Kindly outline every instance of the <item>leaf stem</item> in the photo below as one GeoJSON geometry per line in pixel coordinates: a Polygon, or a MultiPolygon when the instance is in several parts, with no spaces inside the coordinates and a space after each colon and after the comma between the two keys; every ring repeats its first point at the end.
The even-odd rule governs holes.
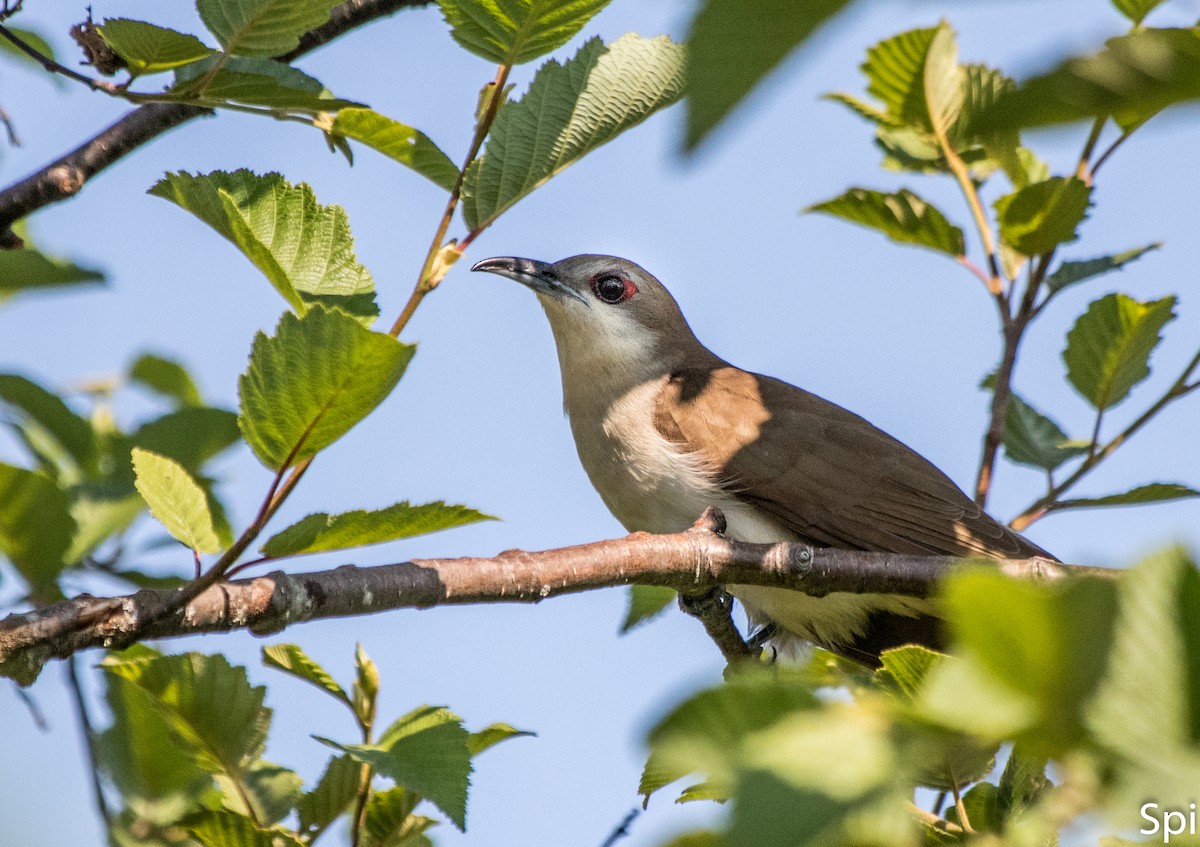
{"type": "MultiPolygon", "coordinates": [[[[445,264],[439,266],[436,261],[442,249],[445,237],[459,202],[468,166],[474,161],[488,134],[505,96],[504,91],[512,65],[500,65],[492,85],[493,89],[487,106],[478,122],[466,156],[433,237],[416,284],[400,314],[388,332],[393,337],[397,337],[407,324],[426,295],[435,288],[448,268],[445,264]]],[[[461,255],[462,247],[456,251],[461,255]]]]}
{"type": "Polygon", "coordinates": [[[50,57],[43,54],[36,48],[26,42],[6,27],[0,24],[0,36],[7,40],[19,50],[41,65],[47,72],[59,74],[83,84],[92,89],[116,96],[120,96],[122,92],[118,85],[84,75],[60,64],[50,57]]]}
{"type": "Polygon", "coordinates": [[[988,290],[996,297],[1003,298],[1004,294],[995,241],[974,182],[971,177],[968,167],[951,144],[944,128],[935,124],[934,129],[935,137],[953,175],[958,183],[971,212],[987,258],[989,275],[985,280],[988,290]]]}
{"type": "Polygon", "coordinates": [[[1079,179],[1090,187],[1094,177],[1094,169],[1089,168],[1090,160],[1107,120],[1107,116],[1101,116],[1096,118],[1078,160],[1075,175],[1079,179]]]}
{"type": "Polygon", "coordinates": [[[1052,509],[1061,496],[1127,441],[1168,405],[1199,387],[1200,383],[1188,384],[1188,379],[1200,365],[1200,350],[1198,350],[1181,374],[1165,393],[1133,422],[1101,448],[1090,453],[1073,473],[1040,498],[1031,504],[1008,524],[1015,530],[1021,531],[1052,509]]]}

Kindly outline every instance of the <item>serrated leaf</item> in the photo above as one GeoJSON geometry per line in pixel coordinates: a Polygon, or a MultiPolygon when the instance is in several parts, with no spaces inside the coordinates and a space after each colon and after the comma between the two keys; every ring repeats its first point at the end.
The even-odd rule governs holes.
{"type": "Polygon", "coordinates": [[[886,112],[849,94],[842,92],[832,92],[823,95],[823,99],[838,103],[846,107],[860,117],[878,126],[899,126],[893,117],[886,112]]]}
{"type": "Polygon", "coordinates": [[[1126,398],[1133,387],[1149,375],[1148,362],[1150,355],[1161,339],[1159,333],[1163,326],[1174,318],[1175,296],[1142,303],[1122,294],[1114,293],[1093,302],[1069,331],[1063,356],[1069,381],[1092,406],[1101,411],[1116,405],[1126,398]]]}
{"type": "Polygon", "coordinates": [[[881,666],[875,673],[876,680],[882,687],[899,695],[906,701],[912,701],[920,691],[929,673],[946,659],[946,655],[915,645],[911,645],[884,651],[880,656],[881,666]]]}
{"type": "Polygon", "coordinates": [[[799,4],[784,0],[705,0],[695,13],[686,41],[691,52],[687,83],[685,147],[692,150],[764,79],[795,49],[801,45],[826,22],[848,5],[848,0],[812,0],[799,4]]]}
{"type": "Polygon", "coordinates": [[[1071,458],[1086,453],[1089,445],[1085,442],[1072,441],[1054,421],[1037,411],[1014,393],[1009,399],[1003,441],[1006,457],[1014,462],[1052,471],[1071,458]]]}
{"type": "Polygon", "coordinates": [[[105,42],[124,60],[131,76],[167,71],[211,55],[214,51],[192,35],[161,27],[143,21],[117,18],[106,20],[98,29],[105,42]]]}
{"type": "Polygon", "coordinates": [[[957,61],[957,47],[953,31],[944,21],[937,28],[929,46],[924,63],[922,84],[931,127],[935,134],[948,133],[957,121],[964,102],[963,71],[957,61]]]}
{"type": "Polygon", "coordinates": [[[329,130],[334,135],[355,140],[408,167],[448,191],[452,191],[458,180],[459,170],[444,152],[422,132],[369,109],[347,108],[339,111],[329,130]]]}
{"type": "Polygon", "coordinates": [[[217,108],[227,101],[287,112],[300,112],[312,115],[335,112],[343,108],[362,107],[363,103],[334,97],[320,81],[293,67],[267,58],[216,55],[178,68],[175,75],[176,81],[168,93],[185,102],[193,102],[217,108]]]}
{"type": "Polygon", "coordinates": [[[997,802],[998,807],[1005,820],[1013,820],[1035,802],[1046,788],[1053,787],[1046,775],[1046,762],[1045,758],[1026,756],[1023,751],[1013,748],[999,780],[997,802]]]}
{"type": "Polygon", "coordinates": [[[83,267],[67,260],[50,257],[34,249],[0,250],[0,299],[22,291],[104,281],[104,274],[97,270],[83,267]]]}
{"type": "Polygon", "coordinates": [[[628,603],[625,617],[619,631],[623,634],[652,619],[667,609],[676,599],[677,593],[674,589],[658,586],[630,585],[627,593],[628,603]]]}
{"type": "Polygon", "coordinates": [[[1165,0],[1111,0],[1114,7],[1136,25],[1140,25],[1148,13],[1161,4],[1165,0]]]}
{"type": "Polygon", "coordinates": [[[198,766],[213,774],[239,775],[262,754],[272,711],[263,705],[266,688],[250,686],[244,667],[230,665],[223,656],[194,653],[167,655],[146,655],[136,651],[108,657],[102,664],[105,670],[137,685],[149,694],[155,706],[198,766]]]}
{"type": "Polygon", "coordinates": [[[1046,280],[1046,286],[1053,294],[1069,286],[1115,270],[1120,270],[1126,265],[1151,251],[1162,247],[1161,242],[1156,242],[1145,246],[1110,255],[1082,261],[1064,261],[1046,280]]]}
{"type": "Polygon", "coordinates": [[[511,65],[523,64],[563,46],[597,13],[607,5],[611,0],[439,0],[439,5],[456,41],[469,51],[496,64],[511,65]]]}
{"type": "Polygon", "coordinates": [[[341,755],[331,759],[313,790],[301,796],[297,805],[300,827],[298,832],[310,838],[310,843],[347,809],[357,794],[362,777],[363,765],[348,755],[341,755]]]}
{"type": "Polygon", "coordinates": [[[469,754],[473,758],[488,749],[504,741],[518,737],[535,737],[536,733],[517,729],[506,723],[493,723],[482,730],[471,733],[468,739],[468,746],[469,754]]]}
{"type": "Polygon", "coordinates": [[[380,510],[359,510],[333,515],[322,513],[313,514],[272,536],[261,549],[270,558],[365,546],[440,531],[494,518],[464,506],[436,502],[414,506],[405,501],[380,510]]]}
{"type": "Polygon", "coordinates": [[[1011,93],[1001,98],[980,120],[980,124],[992,127],[1032,127],[1112,115],[1124,129],[1130,128],[1172,104],[1200,97],[1200,31],[1193,29],[1141,29],[1106,41],[1105,48],[1092,55],[1070,58],[1048,72],[1026,81],[1011,93]]]}
{"type": "Polygon", "coordinates": [[[1200,492],[1188,486],[1176,483],[1149,483],[1122,493],[1092,498],[1081,498],[1059,501],[1053,505],[1053,511],[1059,511],[1069,509],[1143,504],[1195,497],[1200,496],[1200,492]]]}
{"type": "Polygon", "coordinates": [[[664,37],[645,39],[630,33],[605,47],[597,37],[586,42],[572,59],[561,65],[551,59],[539,69],[523,99],[503,105],[491,129],[484,156],[469,165],[463,182],[463,214],[472,231],[484,228],[515,203],[575,161],[678,99],[683,88],[684,48],[664,37]]]}
{"type": "Polygon", "coordinates": [[[389,336],[367,330],[349,316],[317,306],[300,318],[290,312],[284,313],[272,338],[259,332],[254,341],[248,370],[239,378],[240,425],[247,442],[266,466],[276,471],[307,458],[336,441],[386,398],[403,374],[416,348],[399,342],[389,336]]]}
{"type": "Polygon", "coordinates": [[[350,705],[350,699],[345,691],[321,665],[307,655],[298,644],[277,644],[267,646],[262,649],[263,662],[266,666],[275,668],[313,685],[329,694],[346,705],[350,705]]]}
{"type": "Polygon", "coordinates": [[[358,263],[344,210],[338,206],[319,205],[310,187],[302,183],[293,187],[275,172],[260,176],[243,169],[231,173],[219,171],[195,176],[183,172],[169,174],[149,191],[191,212],[237,246],[262,271],[292,308],[303,314],[312,302],[324,302],[369,320],[379,313],[374,301],[374,282],[368,270],[358,263]]]}
{"type": "Polygon", "coordinates": [[[0,463],[0,551],[37,593],[48,599],[57,577],[66,565],[65,558],[77,525],[69,512],[68,494],[45,475],[6,464],[0,463]]]}
{"type": "Polygon", "coordinates": [[[149,353],[145,353],[139,356],[130,366],[129,377],[131,381],[174,401],[180,406],[202,406],[201,396],[191,376],[184,366],[175,360],[149,353]]]}
{"type": "Polygon", "coordinates": [[[197,0],[197,10],[206,27],[212,32],[226,52],[237,55],[270,57],[282,55],[297,47],[302,34],[325,23],[329,18],[330,10],[338,4],[338,0],[197,0]]]}
{"type": "Polygon", "coordinates": [[[460,830],[465,828],[466,800],[471,770],[469,734],[457,716],[444,707],[423,706],[398,719],[382,735],[378,743],[373,745],[345,745],[325,742],[372,766],[378,774],[388,777],[412,791],[430,800],[450,818],[460,830]]]}
{"type": "Polygon", "coordinates": [[[42,428],[74,461],[83,472],[95,471],[97,455],[96,435],[90,423],[68,407],[62,398],[29,379],[16,374],[0,374],[0,401],[17,410],[24,418],[42,428]]]}
{"type": "Polygon", "coordinates": [[[221,791],[223,804],[226,809],[250,817],[261,826],[270,826],[279,822],[295,808],[302,791],[303,780],[293,771],[273,763],[261,760],[249,764],[236,778],[224,774],[215,775],[221,791]]]}
{"type": "Polygon", "coordinates": [[[839,197],[808,207],[805,212],[820,212],[842,218],[878,230],[894,241],[929,248],[956,257],[964,255],[965,245],[962,229],[949,223],[938,209],[906,189],[893,194],[860,188],[852,188],[839,197]]]}
{"type": "Polygon", "coordinates": [[[303,844],[279,829],[259,829],[250,818],[232,811],[205,809],[189,816],[178,824],[204,847],[304,847],[303,844]]]}
{"type": "Polygon", "coordinates": [[[149,507],[151,513],[168,531],[172,536],[189,548],[199,553],[214,553],[220,551],[220,544],[205,492],[181,465],[163,456],[135,447],[132,452],[132,461],[136,478],[135,485],[149,507]]]}
{"type": "Polygon", "coordinates": [[[1081,180],[1074,178],[1053,177],[1042,182],[1032,184],[997,199],[995,203],[1001,238],[1024,255],[1031,256],[1050,251],[1059,245],[1077,238],[1076,229],[1086,216],[1090,201],[1091,188],[1081,180]]]}
{"type": "Polygon", "coordinates": [[[887,113],[897,124],[913,126],[918,129],[928,131],[932,129],[926,97],[924,81],[926,60],[930,46],[942,27],[931,27],[911,30],[886,39],[868,49],[867,58],[861,68],[868,81],[868,92],[883,104],[887,113]]]}
{"type": "Polygon", "coordinates": [[[401,786],[387,790],[374,792],[367,804],[364,820],[365,835],[364,844],[368,847],[407,847],[414,844],[414,839],[437,822],[429,818],[413,814],[413,810],[421,798],[401,786]]]}
{"type": "Polygon", "coordinates": [[[117,676],[105,675],[106,700],[113,723],[96,738],[98,763],[113,782],[127,805],[144,809],[152,805],[164,810],[174,810],[174,815],[159,823],[171,823],[198,801],[201,795],[213,787],[210,775],[196,766],[187,752],[179,746],[167,723],[155,708],[148,694],[138,686],[117,676]]]}

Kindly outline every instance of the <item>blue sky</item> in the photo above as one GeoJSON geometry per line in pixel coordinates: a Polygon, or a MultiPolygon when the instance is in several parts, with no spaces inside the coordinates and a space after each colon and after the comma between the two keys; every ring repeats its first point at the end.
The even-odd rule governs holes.
{"type": "MultiPolygon", "coordinates": [[[[959,33],[961,57],[1024,75],[1122,31],[1122,19],[1103,0],[862,3],[781,69],[695,158],[679,155],[682,109],[667,111],[575,166],[516,207],[482,237],[419,311],[404,337],[421,345],[408,374],[384,406],[318,461],[280,519],[280,525],[313,511],[384,507],[400,499],[461,501],[504,520],[348,554],[294,561],[291,570],[559,546],[622,534],[579,468],[561,405],[552,337],[531,293],[496,276],[468,274],[469,263],[496,254],[555,260],[580,252],[616,253],[645,265],[673,290],[700,339],[735,364],[786,379],[855,410],[930,458],[966,488],[974,477],[988,397],[976,387],[998,355],[994,308],[976,279],[939,255],[891,244],[876,234],[798,210],[856,185],[917,190],[966,228],[969,218],[952,183],[880,171],[867,126],[819,94],[864,89],[858,67],[868,44],[945,16],[959,33]]],[[[117,372],[144,349],[171,355],[191,365],[208,399],[231,406],[254,332],[273,327],[284,304],[248,262],[202,223],[145,191],[167,170],[274,169],[348,211],[360,260],[374,273],[386,322],[394,318],[408,295],[445,200],[439,188],[364,149],[350,169],[313,130],[224,114],[171,132],[99,177],[75,200],[38,214],[32,228],[43,246],[106,270],[107,288],[17,300],[0,311],[0,370],[20,370],[58,388],[117,372]]],[[[273,640],[296,641],[345,681],[359,640],[382,667],[384,718],[424,703],[449,704],[475,728],[499,719],[539,733],[492,750],[477,761],[465,837],[439,826],[439,844],[598,844],[633,805],[645,731],[673,701],[720,678],[720,658],[697,624],[675,612],[623,639],[616,636],[625,596],[615,589],[523,607],[438,609],[300,626],[273,640]]],[[[1200,123],[1183,109],[1155,120],[1105,166],[1082,237],[1063,254],[1082,259],[1162,240],[1166,246],[1125,270],[1066,293],[1035,325],[1016,370],[1018,391],[1080,438],[1091,428],[1089,410],[1065,380],[1060,355],[1066,331],[1091,299],[1117,289],[1144,300],[1180,293],[1179,315],[1152,360],[1152,380],[1110,416],[1118,426],[1164,390],[1194,351],[1200,332],[1200,303],[1194,295],[1200,123]]],[[[454,46],[437,10],[401,12],[301,61],[333,91],[423,129],[457,162],[466,153],[477,90],[494,70],[454,46]]],[[[0,810],[11,844],[100,841],[60,668],[53,665],[31,692],[53,726],[40,734],[12,690],[0,688],[0,810]]],[[[27,145],[0,153],[0,176],[7,185],[119,117],[123,104],[6,63],[0,67],[0,100],[27,145]]],[[[1033,525],[1029,536],[1067,561],[1120,565],[1154,547],[1178,540],[1200,548],[1200,507],[1184,504],[1061,515],[1033,525]]],[[[314,692],[260,667],[257,639],[237,634],[173,642],[167,648],[223,651],[272,687],[268,702],[277,712],[268,756],[314,779],[328,752],[307,733],[349,738],[352,726],[314,692]]],[[[1173,407],[1078,490],[1080,495],[1110,493],[1155,480],[1200,484],[1196,398],[1173,407]]],[[[617,0],[583,31],[611,40],[628,30],[683,38],[690,2],[617,0]]],[[[270,478],[245,449],[219,466],[236,522],[251,516],[270,478]]],[[[720,813],[709,805],[674,806],[665,794],[635,824],[629,845],[650,845],[682,827],[720,813]]],[[[94,0],[95,18],[127,16],[200,32],[189,4],[94,0]]],[[[1039,473],[1003,464],[990,510],[1005,520],[1041,493],[1039,473]]],[[[16,23],[40,28],[73,63],[73,48],[61,34],[84,13],[80,4],[34,4],[16,23]]],[[[1085,127],[1035,133],[1029,140],[1059,173],[1073,166],[1085,127]]],[[[1175,0],[1150,23],[1193,22],[1200,2],[1175,0]]],[[[535,69],[526,65],[512,77],[521,92],[535,69]]],[[[159,554],[158,566],[187,567],[159,554]]]]}

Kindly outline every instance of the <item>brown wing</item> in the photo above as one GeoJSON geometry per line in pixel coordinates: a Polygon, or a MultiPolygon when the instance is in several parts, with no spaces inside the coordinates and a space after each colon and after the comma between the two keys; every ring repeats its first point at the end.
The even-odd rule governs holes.
{"type": "Polygon", "coordinates": [[[728,367],[674,373],[660,394],[655,422],[662,433],[704,459],[731,493],[769,513],[811,543],[825,546],[907,554],[984,555],[1013,558],[1035,556],[1054,557],[987,515],[943,473],[911,449],[858,416],[830,402],[781,381],[728,367]]]}

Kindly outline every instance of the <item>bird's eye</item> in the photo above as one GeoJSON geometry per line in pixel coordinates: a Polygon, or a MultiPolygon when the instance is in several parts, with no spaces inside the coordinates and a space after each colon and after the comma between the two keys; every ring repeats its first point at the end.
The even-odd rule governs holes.
{"type": "Polygon", "coordinates": [[[592,287],[596,297],[607,304],[613,305],[618,304],[630,298],[637,292],[637,288],[632,282],[613,275],[599,276],[592,281],[592,287]]]}

